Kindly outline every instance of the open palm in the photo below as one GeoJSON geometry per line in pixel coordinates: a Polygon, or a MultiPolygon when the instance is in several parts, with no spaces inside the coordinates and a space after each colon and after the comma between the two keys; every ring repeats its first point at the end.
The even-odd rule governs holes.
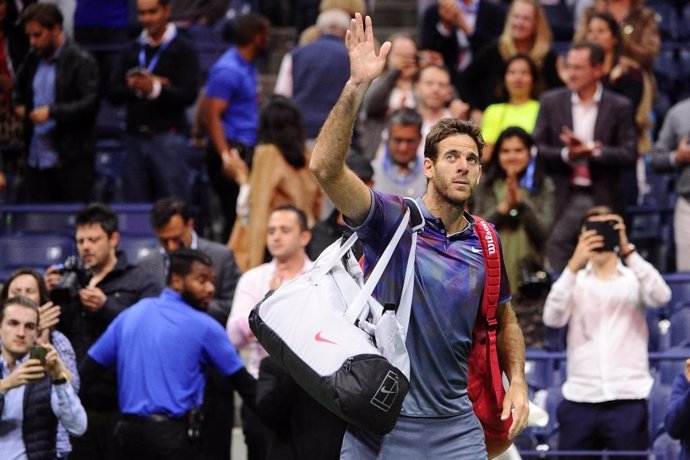
{"type": "Polygon", "coordinates": [[[348,49],[350,60],[351,80],[355,83],[367,83],[372,81],[381,74],[385,65],[387,55],[390,50],[391,46],[390,42],[385,42],[381,47],[377,57],[376,53],[372,22],[368,15],[364,21],[361,15],[357,13],[346,36],[346,45],[348,49]],[[364,26],[366,20],[366,31],[364,26]]]}

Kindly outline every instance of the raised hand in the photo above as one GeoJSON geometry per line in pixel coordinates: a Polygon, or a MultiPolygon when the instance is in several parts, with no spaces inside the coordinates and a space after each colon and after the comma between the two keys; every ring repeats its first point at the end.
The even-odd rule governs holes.
{"type": "Polygon", "coordinates": [[[350,60],[351,82],[356,84],[369,83],[379,76],[382,72],[386,63],[386,59],[391,47],[391,42],[386,42],[381,45],[378,56],[376,53],[373,29],[371,18],[368,15],[364,21],[360,13],[356,13],[355,19],[352,19],[350,30],[347,31],[345,40],[349,55],[350,60]]]}
{"type": "Polygon", "coordinates": [[[38,359],[28,359],[28,360],[14,368],[14,370],[6,377],[0,381],[0,391],[5,392],[9,391],[9,390],[43,378],[45,374],[45,370],[38,359]]]}
{"type": "Polygon", "coordinates": [[[596,250],[604,246],[604,237],[596,232],[596,230],[591,229],[580,233],[577,245],[573,255],[568,263],[568,267],[575,273],[585,266],[588,261],[596,254],[596,250]]]}

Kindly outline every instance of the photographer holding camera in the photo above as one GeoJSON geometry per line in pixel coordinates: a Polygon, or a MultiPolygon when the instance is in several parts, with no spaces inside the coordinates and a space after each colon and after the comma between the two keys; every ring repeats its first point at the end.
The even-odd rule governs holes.
{"type": "Polygon", "coordinates": [[[598,206],[589,209],[582,220],[580,235],[574,252],[558,280],[554,283],[544,305],[543,320],[548,327],[562,327],[568,324],[567,349],[567,378],[562,388],[564,398],[556,411],[560,429],[559,450],[645,450],[649,447],[647,401],[654,381],[649,371],[647,350],[648,332],[645,315],[645,307],[658,307],[668,303],[672,293],[659,272],[636,252],[634,245],[629,243],[623,219],[607,207],[598,206]]]}
{"type": "MultiPolygon", "coordinates": [[[[52,300],[63,307],[59,328],[72,342],[78,362],[82,360],[90,347],[101,335],[118,314],[141,299],[158,295],[162,287],[147,273],[129,262],[124,252],[116,249],[120,239],[116,214],[107,205],[96,203],[85,206],[76,216],[76,241],[79,259],[68,259],[62,267],[52,266],[46,271],[45,279],[52,300]]],[[[112,459],[114,448],[113,429],[118,418],[117,383],[115,371],[104,374],[86,393],[81,395],[89,417],[89,429],[82,438],[73,441],[74,449],[71,458],[82,459],[112,459]]]]}
{"type": "Polygon", "coordinates": [[[56,458],[56,435],[59,421],[70,434],[78,436],[85,432],[87,424],[86,414],[72,386],[67,382],[71,375],[53,347],[48,343],[36,347],[39,325],[39,314],[37,305],[28,297],[11,297],[5,301],[0,309],[0,336],[1,342],[0,373],[0,452],[3,458],[56,458]]]}

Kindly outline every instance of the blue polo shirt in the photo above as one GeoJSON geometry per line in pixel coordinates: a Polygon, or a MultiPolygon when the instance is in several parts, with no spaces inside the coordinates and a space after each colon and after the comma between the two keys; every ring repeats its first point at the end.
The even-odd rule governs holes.
{"type": "MultiPolygon", "coordinates": [[[[402,415],[421,417],[444,417],[464,414],[473,410],[467,394],[467,364],[472,342],[472,331],[479,308],[484,285],[485,269],[481,244],[474,230],[474,219],[468,214],[464,215],[471,224],[462,231],[449,236],[440,219],[432,214],[419,198],[418,203],[426,220],[425,228],[418,238],[415,266],[415,281],[411,314],[406,343],[411,363],[411,381],[410,390],[403,404],[402,415]]],[[[406,207],[402,197],[372,191],[372,209],[363,224],[355,229],[363,244],[365,257],[364,270],[368,276],[391,238],[404,214],[406,207]]],[[[407,230],[373,294],[381,304],[390,303],[398,305],[411,241],[411,230],[407,230]]],[[[502,263],[502,282],[499,302],[504,303],[511,299],[505,268],[502,263]]]]}
{"type": "Polygon", "coordinates": [[[243,143],[251,147],[255,146],[258,126],[258,106],[259,88],[257,71],[254,65],[241,57],[236,48],[232,47],[222,55],[209,71],[206,90],[206,97],[221,99],[227,101],[229,107],[222,115],[222,121],[225,135],[227,139],[243,143]]]}
{"type": "Polygon", "coordinates": [[[222,326],[207,314],[197,310],[185,303],[177,292],[166,288],[159,297],[143,299],[118,315],[105,332],[88,352],[89,356],[101,365],[108,367],[117,366],[119,402],[122,413],[138,415],[164,414],[178,418],[201,404],[205,382],[205,369],[209,366],[215,367],[222,375],[231,375],[244,367],[222,326]]]}

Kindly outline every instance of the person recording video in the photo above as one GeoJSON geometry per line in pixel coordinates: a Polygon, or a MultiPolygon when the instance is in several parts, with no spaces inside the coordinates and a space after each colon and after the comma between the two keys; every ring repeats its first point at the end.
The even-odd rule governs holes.
{"type": "Polygon", "coordinates": [[[58,421],[71,435],[80,436],[86,431],[87,419],[85,411],[69,380],[71,375],[53,346],[46,342],[40,345],[36,344],[39,328],[39,311],[35,303],[27,297],[11,297],[5,301],[0,309],[0,337],[1,341],[0,376],[0,448],[3,458],[58,458],[56,451],[58,421]]]}
{"type": "Polygon", "coordinates": [[[629,242],[623,218],[604,205],[588,209],[581,222],[578,243],[567,265],[547,296],[542,319],[548,327],[562,327],[568,324],[567,349],[567,378],[562,388],[563,400],[556,411],[560,429],[559,450],[646,450],[649,446],[647,400],[654,382],[648,367],[648,331],[645,314],[646,307],[661,307],[670,301],[671,291],[659,272],[638,253],[629,242]]]}
{"type": "MultiPolygon", "coordinates": [[[[92,344],[98,339],[118,314],[141,299],[158,295],[162,288],[151,275],[128,261],[125,253],[117,249],[120,239],[117,216],[108,206],[98,203],[93,203],[80,210],[76,217],[76,229],[75,238],[79,259],[67,259],[65,265],[49,267],[44,276],[51,299],[62,307],[59,330],[67,336],[74,346],[77,362],[81,362],[92,344]]],[[[74,449],[71,458],[96,459],[111,459],[115,443],[112,434],[118,415],[117,386],[115,371],[103,375],[89,391],[81,395],[89,417],[89,429],[83,437],[73,442],[74,449]]]]}

